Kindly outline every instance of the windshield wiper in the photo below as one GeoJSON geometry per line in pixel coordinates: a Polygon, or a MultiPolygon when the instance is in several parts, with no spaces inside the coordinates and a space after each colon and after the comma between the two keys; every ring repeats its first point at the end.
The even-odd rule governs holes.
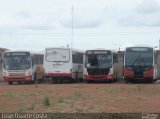
{"type": "Polygon", "coordinates": [[[137,62],[139,66],[141,62],[145,67],[146,64],[143,58],[141,57],[140,56],[140,52],[138,56],[136,59],[132,64],[131,66],[134,66],[136,62],[137,62]]]}
{"type": "Polygon", "coordinates": [[[135,64],[137,61],[139,65],[139,63],[140,53],[139,53],[137,58],[136,59],[131,65],[131,66],[135,66],[135,64]]]}

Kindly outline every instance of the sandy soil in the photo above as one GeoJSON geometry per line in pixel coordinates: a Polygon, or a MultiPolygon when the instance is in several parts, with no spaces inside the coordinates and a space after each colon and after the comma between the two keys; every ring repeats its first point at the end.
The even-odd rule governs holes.
{"type": "Polygon", "coordinates": [[[66,84],[38,84],[37,89],[34,84],[9,85],[6,83],[0,83],[0,112],[64,112],[82,112],[86,113],[93,112],[160,112],[160,84],[127,84],[109,83],[95,84],[97,83],[91,84],[82,83],[66,84]],[[49,101],[48,106],[46,105],[49,101]]]}

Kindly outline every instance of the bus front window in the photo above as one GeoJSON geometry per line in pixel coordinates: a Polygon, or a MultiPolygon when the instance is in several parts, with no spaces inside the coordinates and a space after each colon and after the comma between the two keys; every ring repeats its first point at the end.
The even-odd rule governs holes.
{"type": "Polygon", "coordinates": [[[9,70],[21,70],[30,69],[31,67],[31,60],[30,55],[15,55],[11,53],[8,55],[4,55],[4,69],[9,70]]]}
{"type": "Polygon", "coordinates": [[[153,52],[143,52],[139,51],[141,52],[126,52],[125,61],[126,66],[152,66],[153,64],[153,52]]]}
{"type": "Polygon", "coordinates": [[[97,54],[99,55],[94,54],[92,55],[88,55],[88,64],[90,64],[90,67],[94,67],[107,68],[105,67],[109,68],[107,67],[112,67],[112,59],[111,55],[103,54],[97,54]]]}

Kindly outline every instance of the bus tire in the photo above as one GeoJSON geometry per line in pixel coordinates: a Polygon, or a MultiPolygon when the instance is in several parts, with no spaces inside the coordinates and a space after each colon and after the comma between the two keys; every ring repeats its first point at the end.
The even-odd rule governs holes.
{"type": "Polygon", "coordinates": [[[64,83],[64,78],[60,78],[59,81],[61,84],[64,83]]]}
{"type": "Polygon", "coordinates": [[[87,83],[93,83],[93,80],[87,80],[87,83]]]}
{"type": "Polygon", "coordinates": [[[52,82],[53,84],[57,84],[57,79],[53,78],[52,77],[52,82]]]}
{"type": "Polygon", "coordinates": [[[127,79],[125,79],[125,83],[128,84],[129,82],[129,80],[127,79]]]}
{"type": "Polygon", "coordinates": [[[80,78],[80,82],[83,82],[83,78],[80,78]]]}
{"type": "Polygon", "coordinates": [[[76,71],[75,81],[76,83],[81,81],[80,80],[78,77],[78,71],[76,71]]]}
{"type": "Polygon", "coordinates": [[[9,81],[8,84],[11,85],[14,83],[11,81],[9,81]]]}

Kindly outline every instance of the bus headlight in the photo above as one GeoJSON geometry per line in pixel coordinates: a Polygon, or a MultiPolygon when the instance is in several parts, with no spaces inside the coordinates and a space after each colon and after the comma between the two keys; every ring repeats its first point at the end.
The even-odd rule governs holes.
{"type": "Polygon", "coordinates": [[[84,75],[88,75],[88,72],[86,68],[84,68],[84,75]]]}
{"type": "Polygon", "coordinates": [[[109,74],[113,74],[113,68],[110,68],[109,74]]]}
{"type": "Polygon", "coordinates": [[[4,71],[3,74],[3,76],[8,76],[7,72],[4,71]]]}
{"type": "Polygon", "coordinates": [[[145,67],[145,71],[147,71],[151,69],[151,67],[147,67],[146,69],[145,67]]]}
{"type": "Polygon", "coordinates": [[[131,67],[127,67],[127,69],[132,71],[133,69],[131,67]]]}
{"type": "Polygon", "coordinates": [[[27,71],[26,75],[29,76],[31,75],[31,71],[27,71]]]}

